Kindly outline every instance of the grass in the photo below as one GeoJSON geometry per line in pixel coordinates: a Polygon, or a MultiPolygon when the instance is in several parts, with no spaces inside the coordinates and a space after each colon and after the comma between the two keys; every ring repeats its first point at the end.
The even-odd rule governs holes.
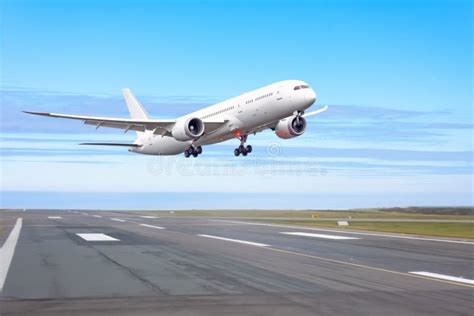
{"type": "Polygon", "coordinates": [[[175,211],[171,215],[169,211],[150,211],[142,213],[152,214],[160,216],[176,216],[231,217],[241,217],[256,218],[260,217],[271,218],[296,218],[294,219],[305,218],[310,219],[313,215],[319,219],[347,219],[351,218],[356,219],[431,219],[474,220],[474,215],[458,215],[410,213],[375,210],[334,211],[330,210],[293,211],[257,210],[220,210],[204,211],[198,210],[194,211],[175,211]]]}
{"type": "Polygon", "coordinates": [[[293,220],[273,220],[271,221],[267,221],[275,224],[287,224],[314,227],[321,227],[340,228],[350,230],[362,230],[410,234],[460,238],[470,239],[474,239],[474,224],[470,223],[435,223],[403,222],[350,222],[349,228],[338,226],[337,222],[330,222],[326,221],[322,222],[313,222],[293,220]]]}
{"type": "Polygon", "coordinates": [[[474,220],[472,208],[453,208],[445,210],[446,214],[440,214],[440,208],[433,208],[434,214],[430,214],[430,208],[391,209],[389,210],[377,209],[351,210],[345,211],[323,210],[293,211],[277,210],[219,210],[205,211],[197,210],[168,212],[170,211],[152,211],[140,213],[153,214],[159,216],[191,216],[196,217],[247,218],[255,221],[269,223],[298,225],[314,227],[322,227],[385,232],[459,238],[474,239],[474,223],[405,222],[407,220],[413,219],[422,220],[474,220]],[[350,222],[350,227],[341,227],[337,225],[337,219],[357,219],[363,221],[350,222]],[[368,220],[390,219],[390,222],[372,222],[368,220]],[[460,211],[468,215],[459,215],[460,211]],[[404,221],[396,222],[397,218],[404,221]]]}

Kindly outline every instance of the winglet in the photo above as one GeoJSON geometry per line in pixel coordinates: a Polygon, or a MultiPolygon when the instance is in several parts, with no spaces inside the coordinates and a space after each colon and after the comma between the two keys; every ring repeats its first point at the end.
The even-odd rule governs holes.
{"type": "Polygon", "coordinates": [[[328,108],[328,107],[326,104],[324,107],[315,111],[309,112],[304,114],[303,117],[306,117],[318,114],[323,112],[327,110],[328,108]]]}
{"type": "Polygon", "coordinates": [[[51,113],[46,112],[42,112],[26,111],[22,111],[23,113],[35,115],[48,116],[50,116],[51,113]]]}

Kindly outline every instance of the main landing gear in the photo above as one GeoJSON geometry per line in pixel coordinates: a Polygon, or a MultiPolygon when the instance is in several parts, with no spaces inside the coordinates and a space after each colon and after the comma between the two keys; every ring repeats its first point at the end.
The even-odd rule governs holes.
{"type": "Polygon", "coordinates": [[[235,156],[239,156],[241,154],[244,156],[248,156],[246,155],[252,152],[252,146],[250,145],[245,146],[245,144],[247,140],[247,135],[245,135],[241,137],[240,138],[241,143],[240,146],[234,149],[234,154],[235,156]]]}
{"type": "Polygon", "coordinates": [[[184,151],[184,156],[187,158],[191,156],[196,157],[200,154],[202,153],[202,148],[201,146],[193,147],[195,146],[190,146],[189,148],[184,151]]]}

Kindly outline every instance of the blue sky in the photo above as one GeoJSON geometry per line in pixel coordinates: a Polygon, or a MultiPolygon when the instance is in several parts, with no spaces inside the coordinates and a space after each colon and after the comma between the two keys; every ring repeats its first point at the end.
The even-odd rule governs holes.
{"type": "Polygon", "coordinates": [[[1,32],[1,203],[2,207],[190,208],[336,208],[423,205],[473,205],[472,20],[472,2],[465,1],[183,1],[3,1],[1,32]],[[139,156],[118,148],[89,148],[76,145],[83,141],[130,141],[134,136],[117,130],[96,129],[79,123],[24,115],[21,109],[127,117],[127,112],[119,90],[130,87],[155,118],[170,118],[285,78],[309,81],[318,94],[318,106],[329,104],[329,111],[311,119],[307,133],[288,142],[267,131],[249,139],[256,151],[245,159],[234,158],[232,152],[238,141],[207,147],[199,159],[139,156]]]}

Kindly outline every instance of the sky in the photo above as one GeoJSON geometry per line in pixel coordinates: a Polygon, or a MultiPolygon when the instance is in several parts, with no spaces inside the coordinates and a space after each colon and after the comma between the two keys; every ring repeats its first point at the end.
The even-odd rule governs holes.
{"type": "Polygon", "coordinates": [[[473,206],[473,89],[472,20],[473,5],[471,1],[105,1],[39,1],[5,0],[0,3],[0,111],[1,118],[0,207],[37,208],[164,209],[247,208],[334,209],[403,206],[473,206]],[[245,158],[232,156],[238,139],[207,147],[198,159],[186,159],[182,156],[160,157],[137,155],[120,148],[93,148],[76,144],[86,141],[128,142],[134,139],[133,133],[84,126],[80,122],[28,116],[22,110],[128,117],[120,89],[130,87],[154,118],[172,118],[286,78],[309,81],[319,97],[313,109],[329,104],[328,112],[310,118],[307,131],[303,136],[289,140],[281,140],[270,130],[248,137],[255,150],[245,158]]]}

